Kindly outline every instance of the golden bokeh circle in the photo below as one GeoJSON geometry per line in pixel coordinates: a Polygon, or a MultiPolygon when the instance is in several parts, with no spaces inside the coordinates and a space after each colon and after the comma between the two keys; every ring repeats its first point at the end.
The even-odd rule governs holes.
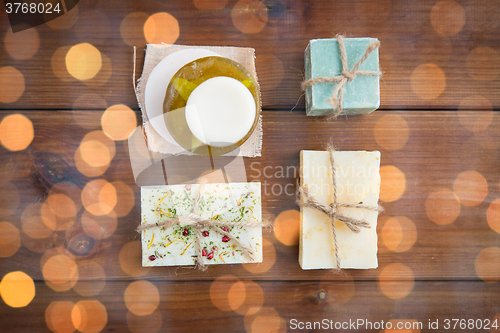
{"type": "Polygon", "coordinates": [[[127,45],[131,46],[142,47],[146,45],[146,41],[143,29],[144,25],[148,18],[147,14],[143,12],[133,12],[128,14],[127,14],[120,24],[120,34],[122,39],[127,45]]]}
{"type": "Polygon", "coordinates": [[[59,254],[53,256],[46,260],[42,267],[42,273],[45,280],[48,285],[53,289],[57,291],[65,291],[71,289],[76,283],[79,277],[78,267],[74,260],[67,256],[63,254],[59,254]]]}
{"type": "Polygon", "coordinates": [[[465,171],[460,173],[454,181],[453,185],[453,189],[454,193],[458,196],[461,204],[468,207],[472,206],[476,206],[480,204],[486,197],[488,193],[488,185],[485,177],[478,172],[473,170],[465,171]]]}
{"type": "Polygon", "coordinates": [[[51,229],[52,220],[49,220],[49,218],[56,220],[55,215],[47,214],[44,210],[44,204],[40,203],[34,203],[36,204],[31,204],[26,207],[21,215],[21,226],[24,233],[29,237],[33,239],[44,239],[50,236],[55,229],[51,229]]]}
{"type": "Polygon", "coordinates": [[[68,73],[76,79],[82,81],[94,78],[100,70],[102,65],[102,61],[101,52],[91,44],[87,43],[81,43],[71,47],[65,57],[65,62],[68,73]]]}
{"type": "Polygon", "coordinates": [[[432,100],[437,98],[441,95],[444,90],[446,86],[446,76],[442,69],[438,66],[432,63],[429,63],[418,66],[412,73],[410,79],[412,89],[415,94],[422,99],[427,100],[432,100]]]}
{"type": "Polygon", "coordinates": [[[79,275],[79,279],[73,288],[79,295],[87,297],[98,295],[104,288],[106,284],[106,274],[103,268],[96,261],[90,260],[85,260],[77,263],[79,275]]]}
{"type": "Polygon", "coordinates": [[[461,31],[466,21],[465,12],[462,6],[456,2],[449,0],[440,1],[434,5],[430,13],[431,23],[433,27],[436,31],[442,35],[447,36],[455,35],[461,31]]]}
{"type": "Polygon", "coordinates": [[[467,129],[474,132],[484,131],[491,123],[493,119],[494,114],[493,110],[492,105],[489,100],[482,96],[478,95],[466,97],[461,103],[460,102],[458,115],[460,123],[467,129]]]}
{"type": "Polygon", "coordinates": [[[286,332],[286,323],[285,321],[274,308],[267,307],[263,307],[257,312],[249,312],[244,318],[244,323],[245,329],[247,333],[258,333],[262,332],[271,333],[286,332]]]}
{"type": "Polygon", "coordinates": [[[149,267],[142,267],[142,246],[141,241],[132,241],[125,244],[120,251],[119,256],[119,263],[122,270],[127,274],[134,277],[138,277],[143,276],[147,274],[151,268],[149,267]]]}
{"type": "MultiPolygon", "coordinates": [[[[231,287],[241,281],[232,275],[226,275],[217,277],[211,284],[209,291],[211,303],[220,310],[225,311],[229,311],[233,310],[233,309],[229,301],[229,292],[231,287]]],[[[232,300],[233,308],[236,301],[232,300]]]]}
{"type": "Polygon", "coordinates": [[[86,234],[94,239],[99,240],[108,238],[114,233],[116,229],[118,224],[116,214],[114,211],[111,211],[107,214],[98,216],[94,215],[88,211],[84,211],[81,217],[81,224],[83,229],[86,234]]]}
{"type": "Polygon", "coordinates": [[[76,81],[68,72],[66,68],[65,61],[66,54],[67,54],[71,47],[72,46],[62,46],[57,49],[52,56],[51,61],[51,67],[54,75],[60,79],[65,82],[76,81]]]}
{"type": "Polygon", "coordinates": [[[128,215],[133,208],[135,204],[135,198],[133,190],[126,184],[120,181],[110,183],[114,186],[117,194],[117,202],[114,208],[115,214],[116,212],[117,217],[122,217],[128,215]]]}
{"type": "Polygon", "coordinates": [[[15,68],[11,66],[0,67],[0,103],[12,103],[17,101],[23,94],[25,90],[25,83],[23,74],[15,68]]]}
{"type": "Polygon", "coordinates": [[[380,190],[380,200],[387,202],[391,202],[399,199],[404,193],[406,189],[406,179],[405,175],[401,170],[396,167],[392,165],[387,165],[380,168],[381,183],[380,190]]]}
{"type": "Polygon", "coordinates": [[[82,203],[86,210],[93,215],[97,216],[106,215],[110,213],[114,208],[117,203],[117,195],[116,190],[112,184],[103,179],[96,179],[88,182],[82,191],[82,203]]]}
{"type": "Polygon", "coordinates": [[[488,206],[487,213],[486,213],[488,225],[489,225],[491,229],[500,234],[500,198],[495,200],[488,206]]]}
{"type": "Polygon", "coordinates": [[[395,217],[390,217],[384,221],[381,225],[381,235],[383,242],[386,247],[392,251],[397,252],[404,252],[409,250],[413,246],[417,239],[417,231],[416,226],[411,220],[404,216],[397,216],[395,217]]]}
{"type": "Polygon", "coordinates": [[[430,220],[437,224],[442,225],[449,224],[456,220],[459,215],[461,210],[459,197],[452,191],[447,189],[439,189],[432,192],[428,197],[425,204],[427,216],[428,216],[430,220]]]}
{"type": "Polygon", "coordinates": [[[31,58],[35,55],[39,48],[40,44],[40,40],[37,28],[32,27],[32,28],[21,31],[14,33],[10,30],[6,33],[4,40],[4,44],[7,51],[13,59],[24,60],[31,58]]]}
{"type": "Polygon", "coordinates": [[[129,135],[134,131],[137,126],[137,121],[135,112],[131,110],[128,106],[122,104],[118,104],[110,107],[104,112],[101,118],[101,124],[103,132],[110,138],[116,141],[128,139],[129,135]]]}
{"type": "Polygon", "coordinates": [[[407,122],[401,117],[397,115],[385,115],[378,120],[374,128],[374,132],[375,138],[378,144],[383,148],[389,150],[397,150],[402,148],[407,142],[409,138],[409,128],[407,122]]]}
{"type": "Polygon", "coordinates": [[[468,73],[472,78],[478,81],[491,81],[495,80],[500,72],[500,56],[497,51],[489,47],[475,47],[469,54],[466,59],[466,65],[468,73]]]}
{"type": "Polygon", "coordinates": [[[491,283],[500,281],[500,265],[497,263],[500,263],[500,248],[496,247],[489,247],[482,250],[477,256],[475,260],[475,269],[477,276],[486,282],[491,283]]]}
{"type": "Polygon", "coordinates": [[[263,2],[256,0],[239,0],[235,5],[231,11],[231,16],[234,27],[243,33],[248,34],[253,34],[258,33],[266,26],[268,19],[268,12],[267,8],[263,2]]]}
{"type": "Polygon", "coordinates": [[[59,333],[72,333],[75,331],[75,327],[73,324],[71,316],[72,310],[75,304],[70,301],[55,301],[50,303],[45,312],[45,317],[46,323],[48,327],[52,332],[59,333]]]}
{"type": "Polygon", "coordinates": [[[276,218],[274,222],[274,233],[276,238],[284,245],[291,246],[299,244],[300,222],[300,212],[296,210],[286,210],[288,211],[281,212],[276,218]]]}
{"type": "Polygon", "coordinates": [[[159,292],[156,286],[150,282],[144,280],[140,280],[131,283],[125,291],[124,296],[125,303],[129,311],[130,311],[136,315],[141,316],[149,315],[155,311],[159,305],[160,301],[160,297],[159,292]]]}
{"type": "Polygon", "coordinates": [[[0,222],[0,258],[5,258],[10,257],[16,253],[21,245],[21,239],[19,230],[10,222],[0,222]]]}
{"type": "Polygon", "coordinates": [[[30,119],[25,116],[21,114],[12,114],[3,118],[0,124],[0,143],[7,149],[11,151],[20,151],[26,149],[31,143],[34,137],[34,130],[33,125],[30,119]]]}
{"type": "Polygon", "coordinates": [[[138,316],[128,310],[126,318],[128,328],[134,333],[154,333],[159,332],[162,326],[162,316],[161,311],[157,309],[149,315],[143,316],[138,316]]]}
{"type": "Polygon", "coordinates": [[[248,280],[246,281],[240,281],[233,284],[229,290],[228,294],[228,298],[231,309],[237,313],[241,315],[254,314],[258,312],[264,303],[264,293],[262,289],[259,284],[253,281],[248,280]]]}
{"type": "Polygon", "coordinates": [[[35,285],[33,280],[30,276],[25,273],[21,271],[15,271],[6,274],[0,282],[0,295],[5,303],[9,306],[14,308],[18,308],[27,306],[32,301],[35,296],[35,285]]]}
{"type": "Polygon", "coordinates": [[[413,271],[410,267],[400,263],[393,263],[395,264],[390,264],[383,269],[380,274],[378,279],[379,283],[379,287],[384,295],[391,299],[400,299],[406,297],[413,290],[415,282],[413,271]]]}
{"type": "Polygon", "coordinates": [[[145,38],[148,43],[155,44],[165,43],[168,44],[172,44],[176,41],[180,33],[178,20],[170,14],[165,12],[160,12],[152,15],[148,18],[144,24],[143,29],[145,38]]]}
{"type": "Polygon", "coordinates": [[[71,312],[71,319],[74,326],[77,330],[83,333],[97,333],[102,331],[108,322],[108,318],[106,309],[104,305],[97,300],[82,300],[77,303],[72,307],[71,312]]]}

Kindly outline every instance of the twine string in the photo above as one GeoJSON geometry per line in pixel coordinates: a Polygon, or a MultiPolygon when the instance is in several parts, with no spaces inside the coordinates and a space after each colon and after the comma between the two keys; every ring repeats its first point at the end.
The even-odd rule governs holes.
{"type": "Polygon", "coordinates": [[[205,219],[200,216],[198,208],[203,191],[204,183],[200,184],[200,185],[193,201],[193,211],[177,218],[167,219],[159,222],[142,224],[136,229],[139,233],[144,230],[155,228],[162,228],[165,230],[175,225],[186,226],[190,226],[195,229],[196,256],[197,258],[196,264],[200,270],[206,270],[206,267],[203,261],[202,249],[202,230],[208,228],[209,228],[223,236],[227,236],[231,240],[245,253],[246,253],[253,263],[256,259],[256,255],[252,247],[242,242],[232,234],[223,230],[220,226],[227,227],[243,226],[246,227],[267,227],[272,225],[272,223],[266,220],[262,221],[256,221],[253,216],[246,222],[217,221],[205,219]]]}
{"type": "Polygon", "coordinates": [[[321,83],[332,83],[336,82],[338,83],[335,88],[331,97],[324,101],[329,101],[333,109],[337,108],[337,110],[330,116],[325,119],[329,120],[337,118],[343,110],[343,97],[345,92],[345,88],[347,83],[354,80],[359,75],[371,75],[378,76],[382,75],[382,71],[360,71],[358,70],[361,65],[369,56],[372,52],[380,46],[380,42],[377,40],[372,41],[367,47],[363,56],[356,63],[350,71],[348,68],[346,51],[343,38],[340,34],[336,36],[339,47],[342,66],[341,75],[330,77],[320,77],[306,80],[301,83],[301,87],[304,91],[307,87],[321,83]]]}
{"type": "Polygon", "coordinates": [[[310,208],[321,211],[331,219],[332,231],[334,246],[335,258],[337,270],[341,270],[341,262],[335,225],[335,220],[338,220],[345,224],[352,232],[357,233],[361,232],[361,228],[371,228],[370,224],[364,220],[360,220],[346,216],[340,212],[340,208],[356,208],[379,212],[383,211],[383,208],[377,204],[377,206],[370,206],[362,204],[358,204],[338,202],[337,193],[337,189],[336,172],[334,162],[334,154],[335,150],[331,145],[328,148],[332,173],[332,192],[333,200],[331,204],[327,205],[317,200],[309,191],[307,185],[297,184],[296,199],[296,203],[300,206],[310,208]]]}

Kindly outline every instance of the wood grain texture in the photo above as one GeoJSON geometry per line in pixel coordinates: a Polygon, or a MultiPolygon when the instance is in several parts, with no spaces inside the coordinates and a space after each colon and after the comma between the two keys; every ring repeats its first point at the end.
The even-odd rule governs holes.
{"type": "MultiPolygon", "coordinates": [[[[79,20],[69,29],[55,30],[46,25],[35,27],[39,35],[40,47],[34,56],[27,60],[17,60],[5,51],[0,54],[0,66],[15,66],[24,76],[26,90],[18,101],[0,106],[5,109],[19,108],[76,109],[103,108],[94,97],[74,104],[78,98],[90,93],[100,96],[108,106],[123,103],[136,110],[137,106],[132,87],[133,49],[123,41],[119,26],[128,13],[141,12],[151,15],[157,12],[167,12],[177,19],[180,33],[176,43],[190,45],[226,45],[252,47],[256,49],[257,72],[261,84],[263,109],[304,109],[304,103],[299,86],[303,76],[303,53],[309,39],[334,37],[338,32],[350,37],[376,37],[381,40],[380,65],[384,73],[381,83],[381,109],[457,109],[467,97],[484,97],[495,110],[500,104],[498,74],[499,45],[496,31],[498,18],[496,1],[476,0],[459,2],[458,12],[443,12],[431,22],[431,13],[437,2],[432,0],[418,1],[310,1],[272,0],[264,1],[263,12],[255,12],[257,3],[229,1],[221,10],[198,10],[191,1],[179,1],[162,4],[161,8],[154,2],[139,3],[129,0],[124,2],[83,2],[78,5],[79,20]],[[82,83],[70,77],[66,83],[54,74],[50,61],[59,47],[76,45],[85,42],[92,43],[109,61],[95,78],[82,83]],[[264,21],[264,27],[258,33],[244,33],[237,29],[232,18],[232,12],[250,12],[242,18],[251,27],[253,22],[264,21]],[[465,16],[462,29],[451,35],[440,35],[432,25],[445,26],[460,22],[462,11],[465,16]],[[432,64],[421,76],[417,75],[412,89],[412,74],[418,66],[432,64]],[[442,88],[442,93],[434,93],[442,88]]],[[[144,56],[143,46],[145,42],[139,27],[134,35],[139,42],[137,73],[139,77],[144,56]]],[[[9,31],[8,20],[5,13],[0,12],[0,31],[9,31]]],[[[60,71],[65,72],[64,56],[55,61],[60,71]]],[[[483,103],[472,101],[473,107],[485,107],[483,103]]],[[[16,43],[33,43],[21,38],[16,43]]]]}
{"type": "MultiPolygon", "coordinates": [[[[486,220],[486,212],[491,203],[500,197],[498,166],[500,161],[499,138],[500,115],[493,112],[490,125],[483,132],[475,133],[467,130],[459,119],[472,119],[489,113],[434,111],[380,111],[368,116],[342,118],[332,123],[320,122],[299,112],[265,111],[264,116],[264,144],[262,158],[245,159],[248,180],[262,182],[263,214],[272,219],[285,210],[298,209],[294,202],[294,193],[300,149],[322,150],[330,140],[341,150],[380,150],[382,154],[381,165],[397,167],[405,177],[404,182],[387,180],[396,187],[404,186],[404,192],[400,198],[391,202],[381,202],[386,211],[379,217],[379,269],[350,271],[355,280],[377,280],[382,269],[391,263],[403,263],[409,267],[417,280],[478,280],[475,265],[476,257],[483,248],[498,247],[500,235],[490,228],[486,220]],[[426,210],[426,202],[433,191],[441,189],[453,190],[453,184],[460,173],[472,170],[478,172],[487,182],[487,195],[477,206],[467,207],[463,205],[451,224],[439,225],[431,220],[426,210]],[[383,243],[381,223],[394,216],[405,216],[415,224],[417,237],[415,244],[408,250],[400,253],[392,251],[383,243]],[[381,133],[389,137],[398,136],[398,128],[391,127],[393,117],[400,117],[408,127],[408,140],[400,150],[386,150],[378,144],[384,136],[375,137],[375,129],[384,124],[388,125],[381,133]]],[[[9,152],[0,147],[2,159],[1,172],[18,190],[21,203],[13,216],[3,217],[21,229],[20,216],[27,205],[45,200],[46,190],[38,181],[38,176],[33,166],[34,152],[50,152],[59,156],[70,165],[74,183],[82,187],[90,180],[75,169],[74,154],[81,140],[88,131],[80,126],[90,124],[98,114],[95,110],[79,114],[78,123],[72,111],[23,111],[35,125],[35,139],[27,150],[20,152],[9,152]]],[[[298,246],[283,246],[271,231],[264,236],[272,245],[263,253],[266,261],[275,252],[276,262],[267,272],[255,274],[239,265],[211,267],[205,274],[188,268],[160,268],[148,271],[148,278],[162,280],[211,280],[223,274],[232,274],[241,279],[270,280],[317,280],[325,271],[302,271],[297,263],[298,246]]],[[[135,192],[135,205],[128,215],[119,219],[118,227],[110,238],[98,242],[92,258],[105,268],[108,279],[133,279],[122,270],[118,260],[120,251],[127,242],[140,240],[135,230],[140,218],[140,192],[133,180],[126,142],[117,141],[116,154],[103,178],[108,181],[124,181],[135,192]]],[[[53,233],[52,238],[31,243],[28,237],[24,239],[29,247],[22,247],[16,255],[1,260],[6,264],[0,266],[0,273],[5,274],[15,266],[37,279],[42,279],[39,254],[27,250],[32,246],[49,248],[66,243],[68,235],[63,231],[53,233]]],[[[497,266],[485,267],[492,274],[498,274],[497,266]]],[[[1,117],[15,111],[2,111],[1,117]]],[[[445,214],[453,215],[454,211],[448,211],[443,207],[445,214]]],[[[78,212],[77,225],[84,210],[78,212]]]]}

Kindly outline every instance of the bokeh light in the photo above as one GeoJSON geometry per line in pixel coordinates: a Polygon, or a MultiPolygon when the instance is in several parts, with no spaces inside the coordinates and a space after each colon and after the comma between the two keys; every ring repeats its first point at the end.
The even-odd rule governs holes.
{"type": "Polygon", "coordinates": [[[263,258],[265,258],[262,263],[244,263],[243,266],[248,272],[255,274],[259,274],[264,273],[268,271],[272,268],[275,263],[276,259],[276,251],[273,243],[263,237],[263,258]]]}
{"type": "Polygon", "coordinates": [[[439,189],[432,192],[428,197],[426,201],[426,209],[427,215],[431,221],[435,222],[436,224],[443,225],[452,223],[459,216],[461,208],[459,199],[457,195],[450,190],[446,189],[439,189]]]}
{"type": "Polygon", "coordinates": [[[143,29],[144,25],[148,18],[147,14],[143,12],[133,12],[126,15],[124,19],[121,21],[120,28],[120,34],[122,39],[127,45],[132,46],[142,47],[146,45],[146,41],[143,29]]]}
{"type": "Polygon", "coordinates": [[[60,255],[55,255],[46,260],[42,267],[42,273],[45,280],[48,285],[53,289],[57,291],[65,291],[71,289],[76,283],[79,277],[78,267],[74,260],[67,256],[62,254],[58,254],[60,255]]]}
{"type": "Polygon", "coordinates": [[[161,12],[152,15],[147,19],[143,27],[144,35],[148,43],[155,44],[165,43],[168,44],[172,44],[176,41],[179,36],[180,31],[179,26],[177,19],[170,14],[165,12],[161,12]]]}
{"type": "Polygon", "coordinates": [[[55,216],[46,214],[42,211],[43,205],[42,203],[34,203],[36,204],[31,204],[26,207],[21,215],[21,223],[22,229],[27,236],[34,239],[43,239],[49,237],[54,229],[48,228],[52,221],[49,221],[49,217],[50,218],[55,220],[55,216]]]}
{"type": "Polygon", "coordinates": [[[274,229],[275,237],[283,244],[289,246],[296,245],[299,243],[300,223],[300,212],[296,210],[288,210],[279,214],[276,218],[274,222],[274,229]]]}
{"type": "Polygon", "coordinates": [[[489,47],[477,47],[470,52],[466,59],[466,65],[469,75],[474,79],[478,81],[490,81],[495,80],[500,72],[500,56],[497,51],[489,47]]]}
{"type": "Polygon", "coordinates": [[[447,36],[454,35],[461,31],[465,23],[465,12],[461,5],[454,1],[447,0],[443,1],[439,1],[432,9],[430,15],[432,25],[435,30],[442,35],[447,36]]]}
{"type": "Polygon", "coordinates": [[[247,333],[255,333],[264,332],[269,333],[286,332],[286,322],[278,313],[274,308],[267,307],[263,307],[256,313],[251,313],[247,314],[244,318],[244,323],[245,329],[247,333]]]}
{"type": "Polygon", "coordinates": [[[82,81],[92,79],[100,71],[102,64],[102,59],[100,51],[92,45],[88,43],[82,43],[73,46],[70,48],[65,57],[66,68],[70,75],[77,79],[82,81]]]}
{"type": "Polygon", "coordinates": [[[52,331],[56,333],[71,333],[75,331],[75,327],[72,322],[71,313],[73,308],[75,304],[70,301],[53,301],[47,308],[45,312],[45,318],[48,328],[52,331]]]}
{"type": "Polygon", "coordinates": [[[348,273],[336,275],[332,275],[330,271],[324,274],[319,283],[318,286],[319,293],[325,293],[324,302],[331,305],[338,305],[346,303],[354,296],[355,292],[355,285],[354,280],[352,276],[348,275],[348,273]]]}
{"type": "Polygon", "coordinates": [[[24,60],[28,59],[34,56],[39,48],[40,44],[40,40],[37,28],[32,27],[32,28],[17,32],[15,34],[10,30],[5,34],[4,44],[7,51],[13,59],[24,60]]]}
{"type": "Polygon", "coordinates": [[[33,280],[30,276],[25,273],[21,271],[15,271],[7,274],[3,277],[0,283],[0,294],[4,302],[9,306],[15,308],[25,307],[32,301],[35,296],[35,285],[33,280]]]}
{"type": "MultiPolygon", "coordinates": [[[[0,198],[3,198],[0,201],[0,216],[8,216],[14,214],[20,203],[20,199],[19,192],[16,186],[7,181],[3,183],[0,179],[0,198]]],[[[2,170],[2,174],[9,179],[8,175],[6,175],[2,170]]]]}
{"type": "Polygon", "coordinates": [[[391,165],[389,165],[380,167],[381,184],[380,191],[380,200],[387,202],[391,202],[397,200],[402,196],[405,191],[406,187],[406,178],[403,172],[396,167],[391,165]]]}
{"type": "Polygon", "coordinates": [[[125,303],[127,307],[130,311],[136,315],[141,316],[149,315],[154,312],[157,308],[159,304],[160,300],[159,292],[156,286],[150,282],[144,280],[140,280],[131,283],[125,291],[124,296],[125,303]]]}
{"type": "Polygon", "coordinates": [[[482,250],[477,256],[475,260],[475,268],[477,276],[486,282],[491,283],[500,281],[500,248],[496,247],[489,247],[482,250]]]}
{"type": "Polygon", "coordinates": [[[66,82],[71,81],[76,81],[68,72],[66,68],[65,62],[66,54],[70,51],[71,46],[62,46],[57,49],[52,56],[51,61],[51,65],[53,73],[61,80],[66,82]]]}
{"type": "Polygon", "coordinates": [[[415,281],[414,280],[414,275],[412,269],[405,265],[400,263],[394,263],[387,266],[382,270],[379,276],[379,286],[384,295],[391,299],[400,299],[406,297],[413,290],[415,281]]]}
{"type": "Polygon", "coordinates": [[[143,316],[138,316],[133,313],[129,311],[126,316],[127,324],[128,328],[134,333],[154,333],[159,332],[162,326],[162,316],[161,311],[157,309],[149,315],[143,316]]]}
{"type": "Polygon", "coordinates": [[[111,59],[107,56],[107,55],[103,54],[101,55],[102,59],[102,63],[101,68],[97,74],[91,79],[90,79],[83,81],[84,84],[90,87],[99,87],[104,85],[108,82],[112,75],[113,74],[112,63],[111,59]]]}
{"type": "Polygon", "coordinates": [[[117,202],[117,197],[116,190],[112,184],[103,179],[97,179],[87,183],[82,192],[82,203],[86,210],[93,215],[98,216],[109,214],[113,209],[117,202]]]}
{"type": "Polygon", "coordinates": [[[85,233],[94,239],[99,240],[109,238],[115,231],[117,227],[117,223],[116,212],[112,211],[105,215],[96,216],[87,211],[82,214],[81,221],[82,227],[85,233]]]}
{"type": "Polygon", "coordinates": [[[79,279],[73,288],[76,292],[82,296],[86,296],[86,297],[98,295],[104,288],[106,284],[106,275],[104,270],[101,265],[94,261],[90,260],[85,260],[77,263],[79,275],[79,279]]]}
{"type": "Polygon", "coordinates": [[[114,186],[117,194],[117,202],[114,208],[115,214],[116,212],[117,217],[122,217],[128,215],[133,208],[135,204],[135,198],[133,190],[126,184],[119,181],[110,183],[114,186]]]}
{"type": "Polygon", "coordinates": [[[232,9],[231,13],[232,21],[234,25],[237,29],[243,33],[248,34],[252,34],[260,32],[266,25],[268,20],[268,13],[267,8],[263,2],[256,0],[239,0],[232,9]]]}
{"type": "Polygon", "coordinates": [[[101,123],[103,132],[110,138],[116,141],[121,140],[126,140],[132,132],[137,126],[137,121],[135,113],[127,106],[122,104],[118,104],[110,107],[104,112],[101,118],[101,123]]]}
{"type": "Polygon", "coordinates": [[[34,132],[33,125],[30,119],[25,116],[21,114],[12,114],[3,118],[0,124],[0,143],[7,149],[13,151],[20,151],[26,149],[31,143],[34,137],[34,132]]]}
{"type": "Polygon", "coordinates": [[[459,174],[455,180],[453,184],[453,189],[454,193],[458,196],[462,205],[467,206],[476,206],[480,204],[486,197],[488,193],[488,185],[485,177],[478,172],[473,170],[465,171],[459,174]]]}
{"type": "Polygon", "coordinates": [[[500,198],[495,200],[489,205],[489,206],[487,210],[487,220],[489,227],[495,231],[495,232],[500,233],[500,198]]]}
{"type": "Polygon", "coordinates": [[[142,267],[142,245],[140,241],[132,241],[125,244],[120,251],[119,256],[119,263],[122,270],[129,275],[134,277],[138,277],[143,276],[147,274],[151,268],[149,267],[142,267]]]}
{"type": "Polygon", "coordinates": [[[0,258],[4,258],[9,257],[13,255],[17,252],[21,245],[21,241],[20,234],[19,230],[12,224],[8,222],[0,222],[0,258]]]}
{"type": "Polygon", "coordinates": [[[378,144],[383,148],[389,150],[396,150],[400,149],[405,145],[408,140],[409,136],[409,128],[407,122],[401,117],[397,115],[385,115],[378,120],[374,128],[374,132],[375,138],[378,144]]]}
{"type": "Polygon", "coordinates": [[[404,216],[397,216],[395,217],[391,217],[385,220],[381,225],[381,235],[383,242],[386,247],[392,251],[398,252],[402,252],[407,251],[413,246],[417,239],[417,230],[415,224],[411,220],[404,216]]]}
{"type": "Polygon", "coordinates": [[[460,102],[458,115],[460,123],[467,129],[474,132],[484,131],[491,123],[493,119],[494,114],[493,110],[492,105],[489,100],[482,96],[478,95],[466,97],[461,103],[460,102]]]}
{"type": "MultiPolygon", "coordinates": [[[[216,278],[212,283],[209,290],[210,297],[212,304],[220,310],[224,311],[228,311],[233,310],[229,301],[229,291],[231,287],[241,281],[235,277],[230,275],[224,275],[216,278]]],[[[233,299],[233,304],[236,303],[233,299]]]]}
{"type": "Polygon", "coordinates": [[[17,101],[21,97],[24,92],[25,88],[25,83],[23,74],[15,68],[10,66],[0,67],[0,103],[12,103],[17,101]]]}
{"type": "Polygon", "coordinates": [[[62,15],[55,19],[47,22],[46,24],[51,28],[55,30],[62,30],[69,29],[77,22],[79,15],[78,6],[75,6],[75,7],[63,15],[62,15]]]}
{"type": "Polygon", "coordinates": [[[78,170],[83,174],[89,177],[94,177],[102,175],[107,169],[112,159],[114,158],[116,150],[115,143],[101,131],[94,131],[86,134],[75,153],[74,157],[75,159],[75,164],[78,170]]]}
{"type": "Polygon", "coordinates": [[[106,309],[103,304],[96,300],[84,300],[79,302],[71,309],[71,319],[73,324],[77,330],[83,333],[97,333],[102,331],[108,322],[108,318],[106,309]]]}
{"type": "Polygon", "coordinates": [[[427,100],[432,100],[438,98],[444,90],[446,86],[446,78],[445,74],[441,68],[436,65],[432,63],[428,63],[419,66],[412,72],[410,80],[412,89],[415,94],[422,99],[427,100]]]}
{"type": "Polygon", "coordinates": [[[260,310],[264,303],[264,293],[262,289],[259,284],[253,281],[239,281],[232,285],[228,293],[228,298],[229,304],[232,310],[241,315],[249,315],[257,313],[260,310]]]}
{"type": "Polygon", "coordinates": [[[193,2],[196,8],[200,10],[223,10],[226,5],[228,1],[229,0],[193,0],[193,2]]]}

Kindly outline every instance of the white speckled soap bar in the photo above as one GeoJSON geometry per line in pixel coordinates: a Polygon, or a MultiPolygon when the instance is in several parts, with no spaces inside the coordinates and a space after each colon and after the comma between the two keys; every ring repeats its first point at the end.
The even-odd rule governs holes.
{"type": "MultiPolygon", "coordinates": [[[[352,151],[335,151],[334,156],[334,161],[336,172],[337,196],[337,203],[353,203],[376,207],[378,203],[380,187],[380,152],[352,151]]],[[[377,235],[376,231],[378,212],[357,208],[340,208],[342,214],[355,219],[364,220],[370,224],[370,228],[361,228],[360,233],[354,233],[342,222],[335,220],[335,225],[341,263],[341,268],[350,268],[365,269],[378,267],[377,252],[377,235]]],[[[299,262],[302,269],[326,269],[337,268],[336,263],[331,221],[329,217],[321,211],[306,207],[301,207],[299,262]]],[[[322,203],[329,205],[333,200],[332,170],[328,151],[301,151],[300,159],[301,163],[301,177],[302,185],[307,185],[311,195],[322,203]]]]}
{"type": "MultiPolygon", "coordinates": [[[[252,216],[254,221],[261,221],[261,184],[257,182],[249,183],[205,184],[198,207],[200,216],[206,219],[235,222],[242,221],[249,221],[252,216]]],[[[161,228],[153,228],[142,231],[142,266],[165,266],[194,265],[196,257],[195,236],[195,230],[188,226],[175,225],[165,230],[161,228]]],[[[194,199],[198,190],[198,184],[190,185],[156,186],[141,187],[141,224],[160,222],[170,218],[179,217],[192,212],[194,199]]],[[[208,227],[203,233],[202,242],[202,248],[207,252],[204,256],[204,264],[223,264],[246,263],[251,262],[249,258],[232,240],[224,241],[223,236],[208,227]]],[[[243,243],[248,245],[255,251],[257,259],[255,262],[262,262],[262,227],[229,227],[229,232],[234,235],[243,243]]]]}

